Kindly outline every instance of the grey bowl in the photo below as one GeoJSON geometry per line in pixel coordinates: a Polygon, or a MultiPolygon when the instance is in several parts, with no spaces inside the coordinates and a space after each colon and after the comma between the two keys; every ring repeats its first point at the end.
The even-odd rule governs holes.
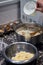
{"type": "Polygon", "coordinates": [[[29,43],[25,42],[14,42],[14,43],[6,47],[3,52],[4,57],[6,60],[7,61],[14,64],[22,64],[34,62],[38,57],[38,53],[37,48],[33,45],[29,43]],[[16,53],[21,51],[24,51],[34,53],[34,58],[33,56],[30,60],[22,61],[15,61],[11,60],[11,58],[13,55],[14,57],[16,53]]]}

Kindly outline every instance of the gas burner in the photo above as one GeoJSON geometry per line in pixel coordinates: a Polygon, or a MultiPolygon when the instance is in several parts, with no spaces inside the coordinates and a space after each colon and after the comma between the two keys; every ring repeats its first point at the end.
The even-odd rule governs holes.
{"type": "Polygon", "coordinates": [[[4,47],[4,48],[9,45],[13,43],[18,41],[16,36],[15,32],[13,32],[10,34],[4,35],[4,37],[0,37],[0,51],[4,50],[3,49],[3,45],[4,47]]]}
{"type": "Polygon", "coordinates": [[[37,65],[43,65],[43,51],[39,51],[39,57],[37,63],[37,65]]]}
{"type": "Polygon", "coordinates": [[[43,65],[43,55],[41,57],[40,55],[39,61],[38,59],[39,65],[43,65]]]}
{"type": "Polygon", "coordinates": [[[8,45],[14,42],[17,42],[17,38],[15,33],[14,32],[8,35],[4,36],[3,42],[7,43],[8,45]]]}
{"type": "Polygon", "coordinates": [[[43,65],[43,54],[39,59],[39,65],[43,65]]]}

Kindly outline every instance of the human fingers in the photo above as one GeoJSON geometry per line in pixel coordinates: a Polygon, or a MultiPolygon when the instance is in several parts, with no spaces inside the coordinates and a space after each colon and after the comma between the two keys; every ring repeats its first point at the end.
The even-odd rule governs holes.
{"type": "Polygon", "coordinates": [[[43,12],[43,8],[36,8],[37,11],[43,12]]]}

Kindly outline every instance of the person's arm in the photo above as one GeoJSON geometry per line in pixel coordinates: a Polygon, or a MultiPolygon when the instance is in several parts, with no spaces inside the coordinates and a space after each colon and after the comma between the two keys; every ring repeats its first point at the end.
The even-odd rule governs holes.
{"type": "Polygon", "coordinates": [[[37,6],[36,10],[39,11],[43,12],[43,0],[38,0],[37,2],[37,6]]]}

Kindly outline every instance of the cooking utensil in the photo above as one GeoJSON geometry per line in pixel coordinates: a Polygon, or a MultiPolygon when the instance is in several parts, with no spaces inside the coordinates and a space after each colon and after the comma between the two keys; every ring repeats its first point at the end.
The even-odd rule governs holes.
{"type": "Polygon", "coordinates": [[[8,46],[3,50],[3,54],[7,62],[14,64],[28,64],[31,65],[29,64],[33,65],[36,64],[36,61],[38,57],[38,53],[37,48],[33,45],[29,43],[25,42],[14,42],[14,43],[8,46]],[[15,56],[16,53],[21,51],[24,51],[33,53],[34,54],[34,58],[33,56],[30,60],[24,61],[14,61],[10,59],[14,56],[15,56]]]}
{"type": "Polygon", "coordinates": [[[14,29],[17,36],[18,41],[27,41],[33,43],[35,46],[35,43],[37,43],[38,38],[41,34],[42,32],[42,28],[39,24],[38,26],[36,23],[31,24],[33,23],[22,23],[16,26],[15,27],[14,29]],[[24,29],[29,30],[30,30],[30,36],[31,34],[30,38],[26,39],[24,35],[22,35],[18,34],[19,29],[21,32],[22,29],[26,30],[24,29]],[[35,35],[36,32],[37,34],[37,32],[41,33],[39,35],[35,35]],[[31,33],[32,30],[34,33],[31,33]],[[18,30],[18,31],[17,32],[17,30],[18,30]]]}

